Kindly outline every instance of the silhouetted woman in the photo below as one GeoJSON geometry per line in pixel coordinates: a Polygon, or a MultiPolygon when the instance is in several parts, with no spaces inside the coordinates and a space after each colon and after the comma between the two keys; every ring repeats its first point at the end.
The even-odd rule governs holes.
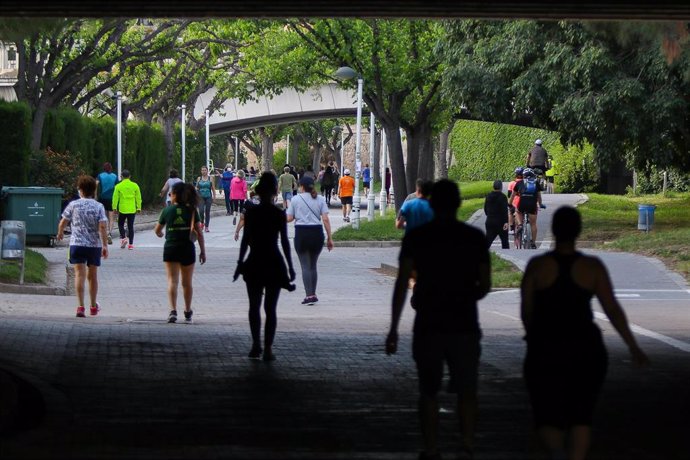
{"type": "Polygon", "coordinates": [[[552,229],[556,242],[555,250],[534,258],[528,263],[522,282],[521,318],[526,332],[527,352],[524,364],[524,375],[532,406],[535,425],[539,436],[553,457],[574,460],[584,459],[589,448],[593,413],[606,373],[608,359],[601,332],[594,321],[591,304],[592,297],[596,296],[611,323],[627,345],[635,363],[647,364],[647,357],[638,346],[630,330],[625,313],[615,297],[607,269],[598,258],[585,255],[575,250],[575,241],[581,231],[581,219],[577,210],[571,207],[561,207],[554,213],[552,229]]]}
{"type": "Polygon", "coordinates": [[[277,305],[281,287],[292,291],[296,289],[290,282],[296,279],[291,257],[285,212],[273,205],[273,199],[277,193],[277,178],[272,172],[263,172],[255,190],[260,199],[260,203],[246,211],[244,230],[241,242],[237,269],[234,276],[234,281],[241,273],[246,284],[249,300],[249,320],[252,339],[252,347],[248,355],[249,359],[259,359],[262,353],[261,342],[261,318],[260,311],[262,295],[265,295],[264,308],[266,317],[264,336],[263,361],[271,361],[275,359],[272,348],[277,325],[277,305]],[[278,239],[280,239],[283,255],[278,248],[278,239]],[[249,255],[245,261],[244,257],[249,246],[249,255]]]}

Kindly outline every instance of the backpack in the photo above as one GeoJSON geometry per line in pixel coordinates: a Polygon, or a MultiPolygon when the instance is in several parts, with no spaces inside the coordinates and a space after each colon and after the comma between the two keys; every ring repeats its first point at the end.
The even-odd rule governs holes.
{"type": "Polygon", "coordinates": [[[536,179],[532,178],[524,181],[521,193],[521,196],[536,196],[538,190],[537,186],[536,179]]]}

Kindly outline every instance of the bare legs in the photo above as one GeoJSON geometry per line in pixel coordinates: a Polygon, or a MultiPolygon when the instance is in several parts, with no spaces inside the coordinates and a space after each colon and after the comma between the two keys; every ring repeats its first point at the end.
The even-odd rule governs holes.
{"type": "Polygon", "coordinates": [[[575,425],[568,432],[551,426],[543,426],[538,429],[539,436],[547,449],[548,449],[552,459],[584,460],[589,449],[591,438],[591,427],[584,425],[575,425]],[[569,441],[569,446],[566,448],[567,441],[569,441]]]}
{"type": "Polygon", "coordinates": [[[74,264],[75,276],[75,290],[78,298],[79,306],[84,306],[85,292],[85,284],[88,279],[89,288],[90,306],[96,306],[98,289],[97,271],[98,267],[94,265],[88,267],[83,263],[81,264],[74,264]]]}
{"type": "Polygon", "coordinates": [[[178,286],[181,280],[185,305],[185,311],[191,311],[191,307],[193,295],[193,285],[192,281],[194,269],[194,264],[183,266],[178,262],[165,262],[168,284],[168,297],[170,310],[176,310],[177,304],[178,286]]]}

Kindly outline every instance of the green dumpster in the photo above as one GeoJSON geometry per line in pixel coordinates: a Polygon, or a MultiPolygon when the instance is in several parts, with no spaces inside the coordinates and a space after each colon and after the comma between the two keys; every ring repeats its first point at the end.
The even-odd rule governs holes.
{"type": "Polygon", "coordinates": [[[62,208],[63,189],[47,187],[26,187],[4,186],[2,190],[2,194],[4,213],[3,220],[24,221],[26,224],[26,238],[27,244],[38,244],[53,245],[62,208]]]}

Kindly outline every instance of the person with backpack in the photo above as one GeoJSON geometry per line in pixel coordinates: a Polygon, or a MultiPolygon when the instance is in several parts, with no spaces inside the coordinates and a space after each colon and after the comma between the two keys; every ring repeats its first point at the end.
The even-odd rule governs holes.
{"type": "Polygon", "coordinates": [[[537,181],[537,176],[531,168],[525,168],[523,171],[523,181],[516,183],[515,187],[509,201],[510,206],[519,197],[518,211],[515,216],[519,227],[523,225],[523,215],[528,213],[532,229],[532,240],[531,244],[533,249],[536,249],[537,233],[537,205],[541,208],[546,208],[542,203],[541,189],[537,181]]]}

